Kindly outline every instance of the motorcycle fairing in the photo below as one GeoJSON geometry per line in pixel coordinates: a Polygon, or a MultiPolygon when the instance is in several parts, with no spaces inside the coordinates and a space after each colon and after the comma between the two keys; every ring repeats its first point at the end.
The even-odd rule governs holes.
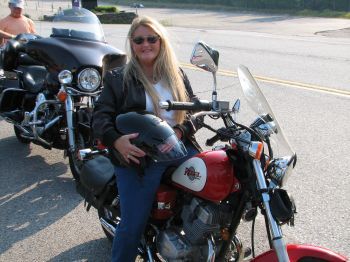
{"type": "Polygon", "coordinates": [[[40,62],[52,71],[58,72],[65,69],[74,72],[79,69],[82,65],[87,66],[92,65],[102,67],[102,62],[105,56],[109,54],[118,54],[113,59],[120,59],[122,65],[125,60],[125,54],[121,51],[105,43],[101,42],[55,37],[47,38],[34,40],[27,43],[26,50],[31,57],[40,62]]]}
{"type": "MultiPolygon", "coordinates": [[[[287,247],[287,251],[289,256],[290,262],[295,262],[300,261],[307,258],[317,260],[321,262],[322,261],[342,262],[347,261],[347,258],[332,251],[325,248],[310,245],[288,244],[287,247]]],[[[262,254],[251,260],[253,262],[273,262],[278,261],[276,254],[272,249],[262,254]]]]}

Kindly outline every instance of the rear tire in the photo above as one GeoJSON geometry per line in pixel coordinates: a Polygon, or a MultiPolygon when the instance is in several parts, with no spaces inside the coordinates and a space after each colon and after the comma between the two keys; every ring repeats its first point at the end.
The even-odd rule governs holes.
{"type": "Polygon", "coordinates": [[[27,144],[29,144],[31,142],[30,139],[22,137],[23,132],[20,128],[15,125],[14,124],[14,129],[15,135],[17,139],[20,143],[27,144]]]}

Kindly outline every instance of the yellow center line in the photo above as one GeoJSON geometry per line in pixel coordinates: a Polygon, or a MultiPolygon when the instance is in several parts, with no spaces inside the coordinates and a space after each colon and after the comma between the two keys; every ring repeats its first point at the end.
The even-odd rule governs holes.
{"type": "MultiPolygon", "coordinates": [[[[350,96],[350,91],[337,89],[333,88],[325,87],[317,85],[310,84],[297,82],[293,81],[285,80],[261,76],[254,75],[254,78],[259,81],[287,86],[304,89],[317,91],[326,92],[326,93],[339,95],[346,96],[350,96]]],[[[225,70],[218,70],[217,74],[225,76],[238,77],[237,72],[233,71],[225,70]]],[[[184,63],[180,63],[182,67],[194,70],[203,71],[203,70],[191,64],[184,63]]]]}

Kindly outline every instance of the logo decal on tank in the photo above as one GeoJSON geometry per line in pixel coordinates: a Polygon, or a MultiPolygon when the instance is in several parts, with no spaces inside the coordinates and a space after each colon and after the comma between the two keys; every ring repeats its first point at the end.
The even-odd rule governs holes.
{"type": "Polygon", "coordinates": [[[202,191],[205,186],[207,179],[207,170],[205,162],[200,158],[195,156],[187,160],[180,165],[173,173],[171,177],[172,181],[188,189],[193,191],[198,192],[202,191]]]}
{"type": "Polygon", "coordinates": [[[192,167],[187,168],[186,166],[185,170],[184,175],[188,177],[190,181],[199,180],[201,178],[200,173],[195,171],[194,167],[190,166],[192,167]]]}

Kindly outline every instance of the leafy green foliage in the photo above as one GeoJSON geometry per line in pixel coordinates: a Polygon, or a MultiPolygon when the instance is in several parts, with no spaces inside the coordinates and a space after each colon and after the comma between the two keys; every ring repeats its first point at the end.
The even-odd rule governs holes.
{"type": "Polygon", "coordinates": [[[116,6],[98,6],[96,7],[95,7],[93,11],[103,13],[118,13],[119,11],[116,6]]]}

